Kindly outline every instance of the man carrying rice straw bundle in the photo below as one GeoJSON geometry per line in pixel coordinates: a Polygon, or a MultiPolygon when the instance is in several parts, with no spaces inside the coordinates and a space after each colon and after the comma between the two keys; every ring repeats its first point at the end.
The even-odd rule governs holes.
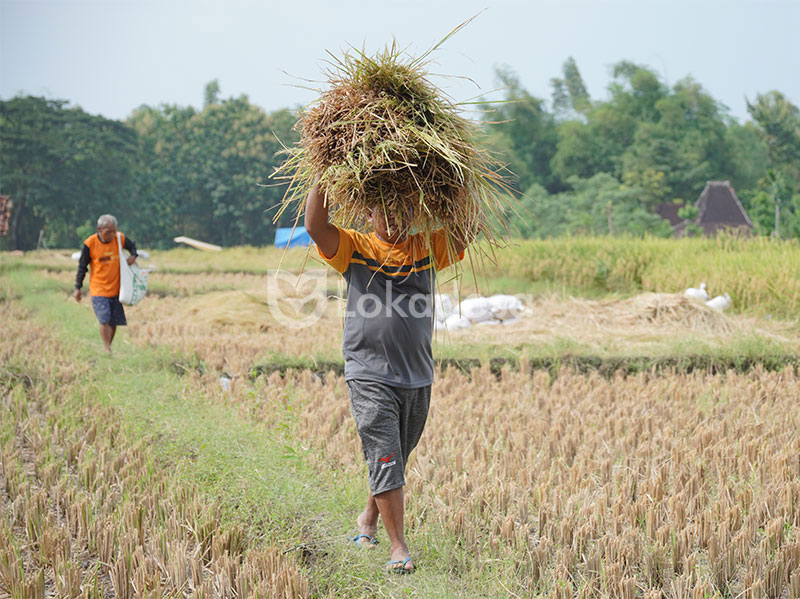
{"type": "Polygon", "coordinates": [[[390,541],[389,573],[408,574],[415,570],[404,536],[404,473],[410,454],[420,439],[428,413],[433,375],[432,339],[435,272],[463,259],[465,250],[480,230],[491,241],[487,219],[502,212],[500,190],[503,186],[493,163],[474,141],[475,125],[458,115],[455,108],[425,77],[420,59],[407,59],[393,46],[370,58],[359,52],[344,57],[330,78],[331,88],[300,118],[301,140],[279,172],[291,172],[291,184],[281,210],[296,202],[298,219],[304,210],[305,227],[323,259],[347,280],[347,303],[343,339],[345,374],[353,414],[368,467],[370,492],[364,510],[357,518],[358,533],[353,540],[362,547],[375,547],[379,515],[390,541]]]}
{"type": "Polygon", "coordinates": [[[404,536],[404,472],[410,453],[419,441],[427,416],[433,379],[432,334],[432,292],[434,288],[434,269],[443,268],[463,258],[467,240],[449,246],[443,231],[431,234],[430,245],[423,234],[409,235],[409,221],[400,221],[376,208],[371,219],[374,231],[368,235],[328,223],[328,210],[320,187],[315,185],[307,197],[305,226],[323,258],[347,279],[347,305],[343,344],[346,381],[349,389],[351,408],[362,443],[363,452],[368,466],[370,491],[364,511],[356,518],[359,532],[354,541],[365,546],[377,544],[377,523],[380,514],[390,542],[390,559],[386,568],[397,573],[411,573],[414,567],[404,536]]]}

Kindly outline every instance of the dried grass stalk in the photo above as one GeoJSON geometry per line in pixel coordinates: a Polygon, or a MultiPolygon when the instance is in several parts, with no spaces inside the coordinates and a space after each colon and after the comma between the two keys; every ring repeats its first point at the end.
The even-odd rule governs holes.
{"type": "Polygon", "coordinates": [[[289,179],[290,185],[276,219],[291,205],[301,216],[307,194],[317,176],[325,194],[331,220],[338,225],[362,228],[375,207],[415,225],[417,231],[430,231],[442,227],[451,235],[474,234],[481,230],[490,241],[496,240],[495,230],[504,228],[503,203],[509,195],[500,173],[502,168],[477,141],[480,131],[477,124],[461,115],[457,105],[428,79],[427,58],[443,41],[419,58],[412,58],[393,43],[371,57],[356,49],[345,53],[341,59],[334,57],[328,75],[329,89],[303,111],[296,127],[301,135],[299,145],[286,150],[288,158],[275,174],[276,178],[289,179]]]}

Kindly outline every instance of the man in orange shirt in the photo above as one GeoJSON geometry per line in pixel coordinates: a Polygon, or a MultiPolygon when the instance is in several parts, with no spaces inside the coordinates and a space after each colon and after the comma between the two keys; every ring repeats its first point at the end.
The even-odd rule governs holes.
{"type": "MultiPolygon", "coordinates": [[[[117,242],[117,220],[110,214],[99,216],[97,232],[85,240],[81,253],[73,296],[79,303],[82,298],[82,287],[88,266],[90,270],[90,292],[93,308],[100,324],[100,333],[106,352],[111,353],[111,346],[117,327],[127,325],[123,305],[119,302],[120,278],[120,254],[117,242]]],[[[135,243],[120,232],[123,248],[131,254],[126,260],[129,265],[136,261],[137,253],[135,243]]]]}

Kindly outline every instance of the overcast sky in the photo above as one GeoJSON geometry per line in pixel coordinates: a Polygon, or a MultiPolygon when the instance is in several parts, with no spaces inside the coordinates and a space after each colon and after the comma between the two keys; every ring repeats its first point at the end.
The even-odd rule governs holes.
{"type": "Polygon", "coordinates": [[[309,103],[317,94],[297,86],[310,85],[304,79],[321,81],[327,51],[338,54],[351,45],[374,51],[394,38],[416,56],[426,50],[459,23],[487,9],[435,54],[434,72],[469,78],[436,80],[458,101],[489,92],[496,87],[494,68],[505,64],[516,72],[523,86],[536,96],[550,99],[550,79],[559,75],[562,62],[574,56],[592,99],[605,99],[610,65],[624,59],[654,68],[669,85],[690,74],[740,121],[747,120],[745,99],[777,88],[800,105],[800,0],[640,0],[416,1],[215,0],[0,0],[0,98],[28,94],[68,100],[88,112],[122,120],[141,104],[202,105],[204,87],[210,80],[219,79],[222,97],[245,95],[267,111],[309,103]]]}

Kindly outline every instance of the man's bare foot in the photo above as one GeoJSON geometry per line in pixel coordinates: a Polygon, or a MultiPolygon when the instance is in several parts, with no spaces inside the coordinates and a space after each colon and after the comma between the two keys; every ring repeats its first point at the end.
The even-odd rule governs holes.
{"type": "Polygon", "coordinates": [[[360,537],[357,542],[362,546],[367,547],[374,547],[376,542],[378,515],[377,509],[374,514],[373,514],[366,510],[357,517],[356,522],[360,537]]]}

